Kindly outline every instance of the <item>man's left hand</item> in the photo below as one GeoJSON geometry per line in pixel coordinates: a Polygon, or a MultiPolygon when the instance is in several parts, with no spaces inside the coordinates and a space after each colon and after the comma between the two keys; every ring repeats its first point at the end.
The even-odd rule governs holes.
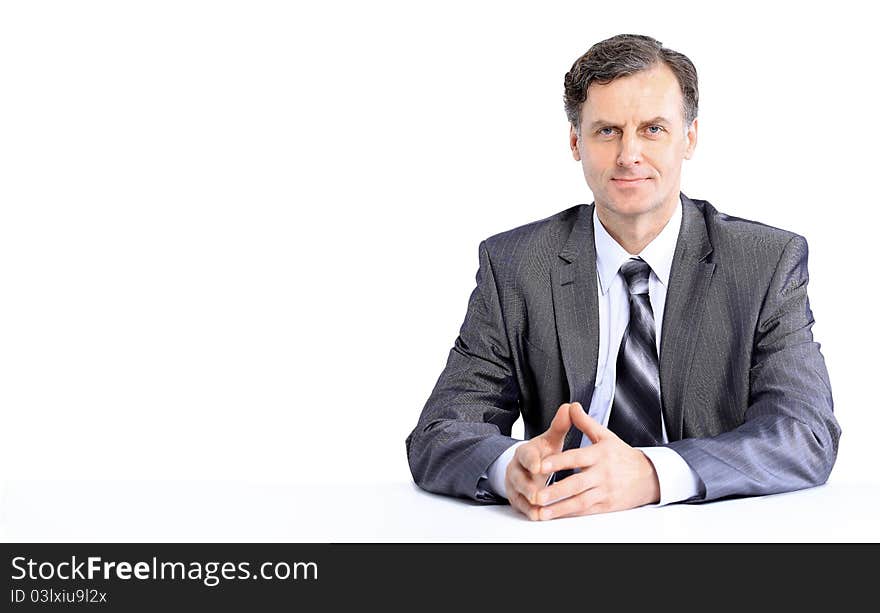
{"type": "Polygon", "coordinates": [[[571,403],[570,408],[571,422],[592,441],[592,445],[555,454],[545,458],[541,470],[543,474],[565,469],[579,468],[580,472],[575,473],[562,480],[544,488],[537,494],[535,504],[542,505],[538,518],[542,520],[624,510],[660,501],[659,481],[653,465],[643,452],[630,446],[587,414],[580,403],[571,403]]]}

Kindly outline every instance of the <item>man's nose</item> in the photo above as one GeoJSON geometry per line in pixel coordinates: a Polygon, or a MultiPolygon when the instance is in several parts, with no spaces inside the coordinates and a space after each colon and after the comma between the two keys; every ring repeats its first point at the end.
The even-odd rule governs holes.
{"type": "Polygon", "coordinates": [[[635,134],[624,134],[620,141],[620,148],[617,161],[618,165],[625,167],[639,164],[641,160],[641,148],[640,143],[635,134]]]}

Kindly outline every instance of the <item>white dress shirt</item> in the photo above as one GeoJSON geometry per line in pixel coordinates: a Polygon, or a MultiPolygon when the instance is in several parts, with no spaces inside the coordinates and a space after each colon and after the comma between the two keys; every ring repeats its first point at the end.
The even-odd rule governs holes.
{"type": "MultiPolygon", "coordinates": [[[[657,350],[659,356],[663,315],[671,267],[682,218],[682,207],[678,206],[666,226],[639,254],[631,255],[610,236],[594,212],[593,221],[597,263],[599,322],[599,350],[596,381],[588,413],[595,420],[607,427],[615,392],[617,353],[629,320],[629,298],[626,283],[619,271],[622,264],[632,257],[641,257],[651,268],[649,279],[649,297],[655,321],[657,350]]],[[[666,447],[638,447],[654,465],[660,485],[660,505],[681,501],[698,494],[700,479],[676,451],[666,447]]],[[[507,466],[512,459],[516,448],[526,441],[518,441],[496,459],[483,476],[495,493],[506,498],[505,477],[507,466]]],[[[663,443],[669,442],[661,412],[663,443]]],[[[582,435],[581,448],[593,444],[587,436],[582,435]]]]}

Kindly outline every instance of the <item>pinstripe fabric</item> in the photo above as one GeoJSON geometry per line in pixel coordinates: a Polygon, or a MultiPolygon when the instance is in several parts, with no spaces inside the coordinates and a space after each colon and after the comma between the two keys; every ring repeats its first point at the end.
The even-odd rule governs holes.
{"type": "MultiPolygon", "coordinates": [[[[690,503],[730,496],[767,494],[824,484],[835,462],[841,429],[834,416],[830,384],[819,345],[810,332],[814,322],[807,295],[807,245],[802,236],[717,212],[709,202],[682,197],[683,217],[669,281],[660,352],[660,391],[669,444],[698,473],[704,488],[690,503]]],[[[521,414],[527,439],[546,431],[560,404],[577,401],[588,407],[595,382],[598,353],[598,314],[595,253],[590,205],[578,205],[547,218],[488,238],[479,245],[479,267],[465,318],[445,366],[405,446],[415,482],[425,490],[492,503],[506,503],[477,483],[488,466],[512,443],[511,426],[521,414]]],[[[565,450],[580,445],[580,432],[573,427],[566,438],[565,450]]]]}

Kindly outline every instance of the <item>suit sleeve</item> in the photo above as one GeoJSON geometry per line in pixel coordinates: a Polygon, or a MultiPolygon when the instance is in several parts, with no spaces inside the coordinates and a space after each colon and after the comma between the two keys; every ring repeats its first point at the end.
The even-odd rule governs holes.
{"type": "Polygon", "coordinates": [[[702,492],[685,502],[699,502],[736,495],[762,495],[802,489],[822,484],[827,480],[836,459],[841,429],[833,414],[833,403],[829,379],[819,344],[814,342],[811,329],[814,322],[807,295],[807,243],[801,236],[794,236],[784,247],[763,302],[758,319],[749,374],[749,402],[743,423],[737,428],[714,437],[685,439],[668,444],[698,473],[704,487],[702,492]]]}
{"type": "Polygon", "coordinates": [[[465,319],[448,357],[447,363],[422,411],[416,427],[406,439],[408,462],[415,482],[422,488],[432,492],[468,498],[482,502],[499,504],[508,502],[491,491],[486,480],[481,478],[495,459],[517,441],[510,437],[512,426],[519,414],[520,397],[494,274],[485,240],[479,247],[479,267],[476,277],[476,287],[471,294],[465,319]]]}

